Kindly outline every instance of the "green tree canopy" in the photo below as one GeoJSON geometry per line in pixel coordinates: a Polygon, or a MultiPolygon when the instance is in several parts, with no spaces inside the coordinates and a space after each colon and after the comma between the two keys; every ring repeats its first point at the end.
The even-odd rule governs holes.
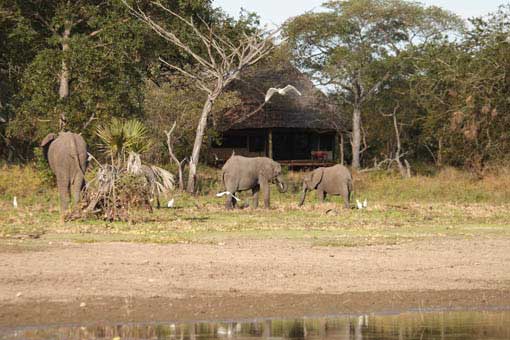
{"type": "Polygon", "coordinates": [[[287,24],[285,32],[294,53],[294,60],[297,66],[312,76],[316,82],[327,87],[338,94],[343,101],[353,108],[352,121],[352,166],[360,167],[361,121],[361,113],[363,104],[378,92],[382,84],[395,75],[385,68],[387,58],[398,57],[402,51],[414,45],[424,43],[462,27],[462,21],[455,15],[436,7],[424,7],[418,3],[399,0],[349,0],[345,1],[333,0],[323,4],[325,10],[317,13],[309,13],[296,17],[287,24]]]}

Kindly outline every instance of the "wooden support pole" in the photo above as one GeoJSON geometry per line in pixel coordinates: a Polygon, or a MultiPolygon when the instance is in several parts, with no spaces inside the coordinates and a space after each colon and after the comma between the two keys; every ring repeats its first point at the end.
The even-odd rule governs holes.
{"type": "Polygon", "coordinates": [[[268,157],[272,159],[273,157],[273,140],[272,129],[269,129],[268,136],[268,157]]]}
{"type": "Polygon", "coordinates": [[[339,133],[340,139],[340,164],[344,165],[344,159],[345,158],[344,151],[344,138],[343,133],[339,133]]]}

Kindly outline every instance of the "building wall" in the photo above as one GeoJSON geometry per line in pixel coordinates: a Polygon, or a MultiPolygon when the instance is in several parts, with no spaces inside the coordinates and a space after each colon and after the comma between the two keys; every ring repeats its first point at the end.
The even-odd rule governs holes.
{"type": "MultiPolygon", "coordinates": [[[[336,157],[336,133],[331,131],[321,133],[317,131],[309,129],[271,129],[273,158],[276,160],[307,160],[318,159],[311,155],[317,151],[322,151],[326,156],[322,155],[323,160],[333,161],[336,157]]],[[[237,155],[252,157],[269,156],[269,135],[270,133],[268,129],[251,129],[249,130],[239,130],[226,132],[223,139],[217,143],[212,145],[211,152],[211,158],[218,162],[226,161],[231,156],[233,151],[237,155]]]]}
{"type": "Polygon", "coordinates": [[[239,155],[247,157],[262,157],[266,156],[265,152],[251,152],[246,148],[229,148],[213,147],[211,150],[212,155],[215,160],[221,161],[225,161],[231,156],[233,152],[237,155],[239,155]]]}

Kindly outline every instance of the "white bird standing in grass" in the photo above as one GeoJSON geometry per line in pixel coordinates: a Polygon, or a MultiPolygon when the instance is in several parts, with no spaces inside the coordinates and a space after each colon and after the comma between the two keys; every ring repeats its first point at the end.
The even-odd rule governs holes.
{"type": "Polygon", "coordinates": [[[13,206],[16,210],[18,207],[18,205],[17,198],[18,197],[14,196],[13,201],[13,206]]]}
{"type": "Polygon", "coordinates": [[[357,209],[366,209],[368,205],[367,199],[363,199],[365,200],[362,202],[360,202],[357,198],[356,201],[356,205],[357,209]]]}
{"type": "Polygon", "coordinates": [[[361,209],[359,210],[363,209],[363,206],[361,202],[357,199],[356,198],[356,203],[357,209],[361,209]]]}
{"type": "Polygon", "coordinates": [[[265,98],[265,102],[268,102],[275,93],[277,93],[283,96],[284,95],[288,94],[289,92],[293,92],[298,95],[301,96],[301,94],[295,87],[291,85],[288,85],[283,88],[269,88],[266,94],[265,98]]]}
{"type": "Polygon", "coordinates": [[[173,208],[174,206],[174,198],[172,198],[172,199],[168,201],[167,206],[169,208],[173,208]]]}

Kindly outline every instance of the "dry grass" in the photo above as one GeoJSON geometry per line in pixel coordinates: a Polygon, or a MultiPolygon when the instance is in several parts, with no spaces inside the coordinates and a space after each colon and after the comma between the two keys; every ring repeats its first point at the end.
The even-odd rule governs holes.
{"type": "Polygon", "coordinates": [[[355,176],[355,188],[358,193],[367,196],[373,200],[380,201],[413,202],[433,202],[466,203],[488,203],[499,204],[510,203],[510,176],[504,174],[490,174],[480,181],[470,174],[453,168],[445,168],[434,176],[424,176],[418,175],[408,179],[401,179],[395,175],[384,172],[376,173],[360,173],[355,176]]]}
{"type": "Polygon", "coordinates": [[[7,199],[11,199],[15,196],[23,198],[30,198],[38,193],[45,192],[48,188],[43,184],[44,180],[40,174],[31,166],[8,166],[4,165],[0,167],[0,196],[2,200],[7,199]]]}
{"type": "MultiPolygon", "coordinates": [[[[232,238],[283,238],[308,241],[315,245],[338,246],[354,246],[380,244],[391,244],[445,237],[510,237],[510,180],[506,173],[489,175],[482,182],[454,169],[447,169],[435,176],[417,176],[406,180],[384,173],[369,173],[355,174],[355,197],[368,198],[369,206],[366,210],[342,209],[339,197],[334,197],[324,204],[318,204],[314,194],[309,195],[304,207],[297,207],[301,173],[287,173],[290,189],[287,194],[272,193],[272,209],[243,209],[232,211],[224,211],[223,200],[215,197],[214,193],[220,189],[217,182],[218,172],[212,168],[206,171],[208,181],[202,181],[203,196],[193,197],[180,193],[174,195],[177,208],[156,210],[153,214],[138,212],[136,223],[109,223],[92,219],[75,221],[64,224],[59,223],[56,188],[44,187],[33,168],[3,167],[0,176],[0,239],[22,239],[39,238],[46,241],[63,240],[82,242],[115,241],[172,243],[179,242],[219,242],[232,238]],[[14,195],[18,196],[19,208],[14,210],[11,202],[14,195]]],[[[241,193],[242,202],[249,202],[249,193],[241,193]]]]}

